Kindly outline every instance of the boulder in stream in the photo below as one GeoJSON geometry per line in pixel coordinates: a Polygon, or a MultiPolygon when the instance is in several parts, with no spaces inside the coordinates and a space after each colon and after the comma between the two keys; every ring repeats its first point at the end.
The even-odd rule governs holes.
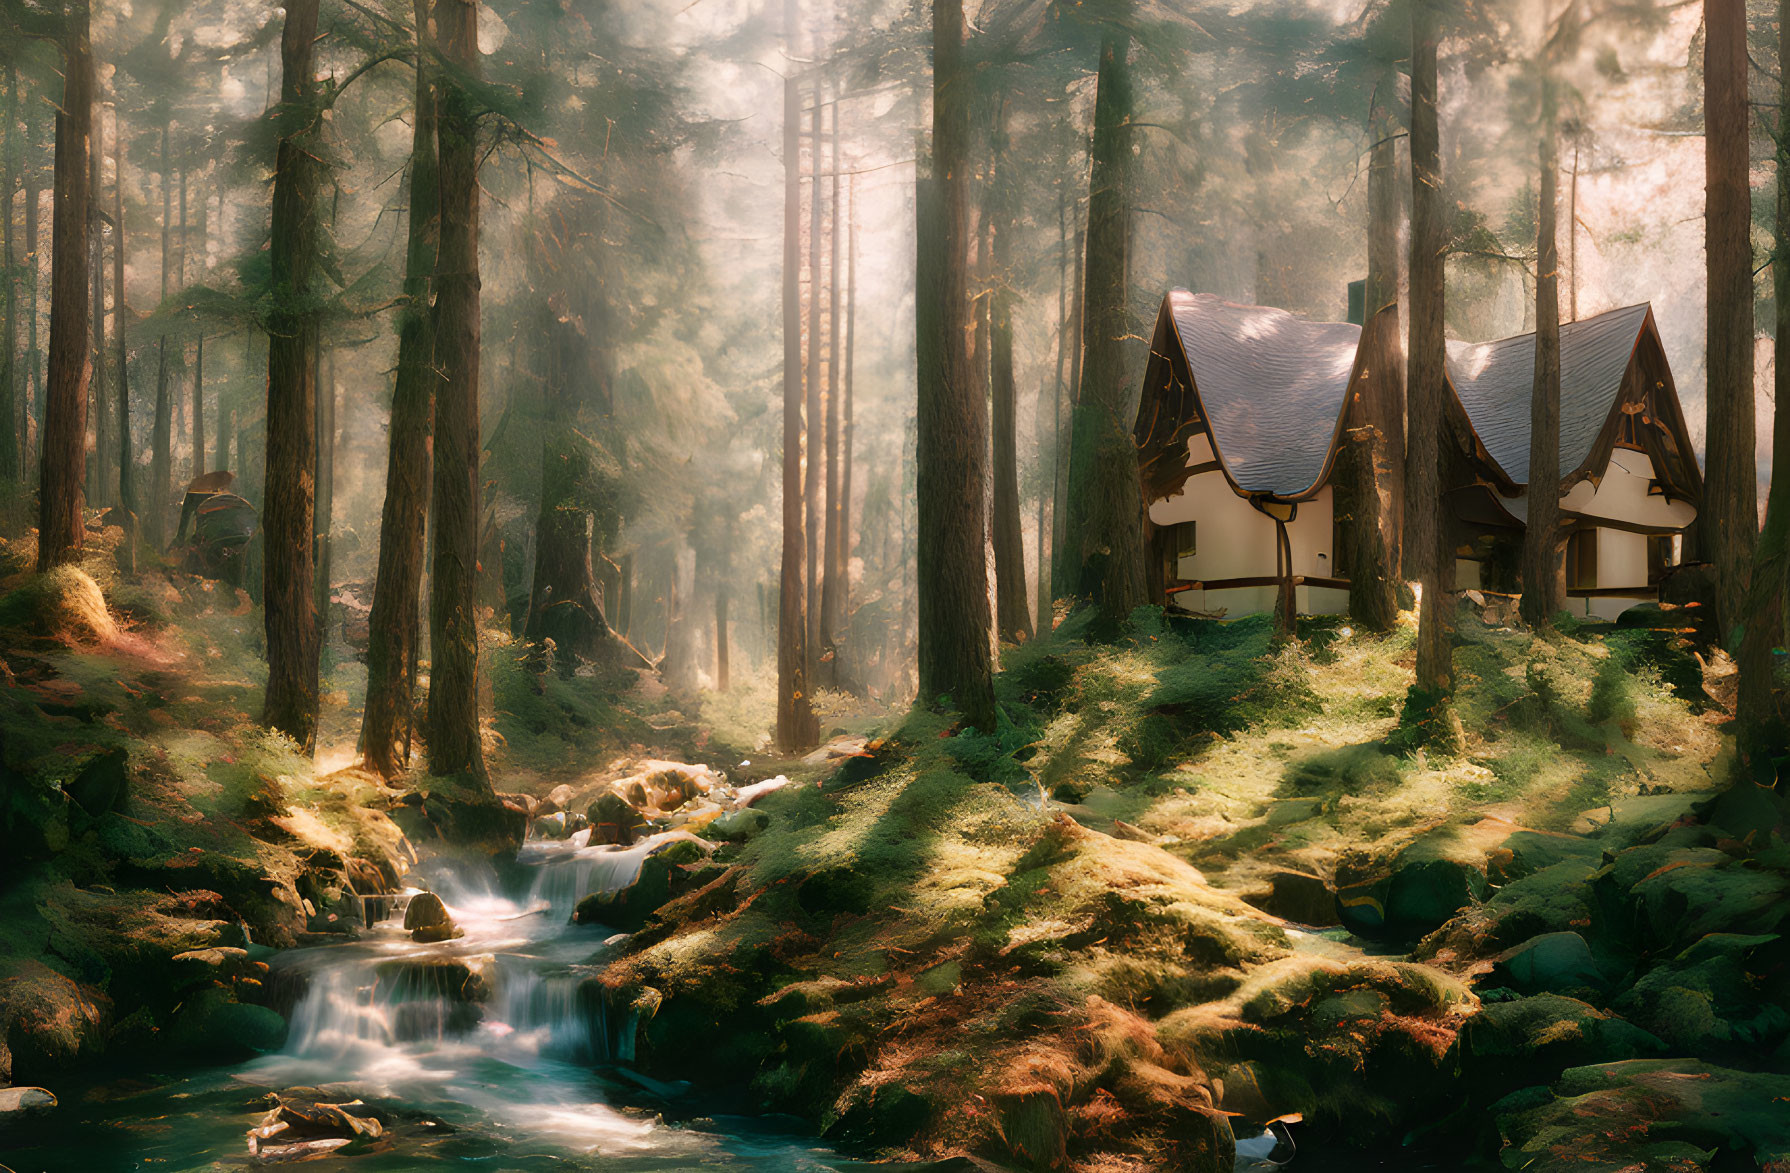
{"type": "Polygon", "coordinates": [[[578,904],[573,919],[577,924],[600,924],[627,931],[635,931],[644,926],[651,915],[680,893],[691,888],[690,866],[703,861],[712,849],[705,841],[685,832],[668,832],[645,847],[639,869],[630,883],[618,888],[586,895],[578,904]]]}
{"type": "Polygon", "coordinates": [[[420,892],[411,898],[406,908],[403,927],[410,932],[413,940],[424,943],[440,942],[463,936],[463,930],[453,922],[439,896],[431,892],[420,892]]]}

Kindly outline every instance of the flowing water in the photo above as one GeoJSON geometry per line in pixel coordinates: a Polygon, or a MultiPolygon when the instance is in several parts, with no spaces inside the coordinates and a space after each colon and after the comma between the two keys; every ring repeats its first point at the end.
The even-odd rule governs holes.
{"type": "Polygon", "coordinates": [[[62,1107],[25,1130],[0,1134],[0,1161],[19,1173],[111,1173],[116,1170],[198,1173],[255,1166],[244,1135],[265,1108],[267,1091],[297,1086],[320,1087],[333,1099],[361,1098],[393,1115],[391,1135],[379,1151],[305,1161],[308,1170],[379,1171],[461,1166],[480,1170],[626,1173],[691,1169],[840,1170],[857,1164],[829,1154],[794,1121],[714,1114],[690,1088],[656,1083],[627,1072],[630,1030],[614,1030],[581,985],[602,966],[612,935],[606,928],[570,924],[574,904],[586,893],[624,886],[635,877],[652,841],[627,850],[587,847],[581,837],[565,842],[532,842],[522,849],[520,880],[426,864],[412,877],[440,895],[465,936],[439,944],[415,944],[401,928],[401,910],[352,943],[287,951],[276,958],[273,980],[303,982],[284,1051],[231,1068],[146,1073],[82,1087],[58,1087],[62,1107]],[[486,987],[482,1003],[458,997],[468,972],[486,987]]]}

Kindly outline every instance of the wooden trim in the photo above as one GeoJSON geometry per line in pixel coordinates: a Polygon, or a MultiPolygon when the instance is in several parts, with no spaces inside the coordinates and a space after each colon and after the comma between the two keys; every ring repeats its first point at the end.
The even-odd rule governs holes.
{"type": "MultiPolygon", "coordinates": [[[[1279,586],[1283,580],[1275,576],[1257,576],[1204,581],[1192,581],[1169,587],[1170,594],[1188,590],[1215,590],[1238,589],[1267,586],[1279,586]]],[[[1303,585],[1346,590],[1350,588],[1349,580],[1317,576],[1292,576],[1293,586],[1303,585]]]]}
{"type": "Polygon", "coordinates": [[[1566,594],[1572,598],[1634,598],[1641,599],[1658,598],[1659,588],[1655,585],[1569,589],[1566,594]]]}
{"type": "Polygon", "coordinates": [[[1579,523],[1584,526],[1602,528],[1650,536],[1675,536],[1683,533],[1685,527],[1649,525],[1587,514],[1574,510],[1560,510],[1560,520],[1579,523]]]}

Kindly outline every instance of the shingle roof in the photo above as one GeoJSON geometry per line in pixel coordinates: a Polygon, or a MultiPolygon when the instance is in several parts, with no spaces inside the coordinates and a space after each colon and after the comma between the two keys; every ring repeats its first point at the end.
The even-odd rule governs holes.
{"type": "Polygon", "coordinates": [[[1236,305],[1214,296],[1177,289],[1168,294],[1169,307],[1199,396],[1209,418],[1214,445],[1232,481],[1243,490],[1296,498],[1312,488],[1324,474],[1359,347],[1360,327],[1344,323],[1311,323],[1276,308],[1236,305]]]}
{"type": "MultiPolygon", "coordinates": [[[[1534,385],[1535,335],[1531,333],[1487,343],[1448,342],[1447,363],[1449,376],[1479,438],[1498,467],[1518,486],[1528,482],[1532,390],[1534,385]]],[[[1590,456],[1600,433],[1613,408],[1650,306],[1641,303],[1561,326],[1560,470],[1566,475],[1581,467],[1590,456]]]]}

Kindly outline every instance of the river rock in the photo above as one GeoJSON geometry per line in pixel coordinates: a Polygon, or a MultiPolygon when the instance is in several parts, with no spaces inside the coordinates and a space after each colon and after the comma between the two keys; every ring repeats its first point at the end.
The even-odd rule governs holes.
{"type": "Polygon", "coordinates": [[[1526,993],[1570,993],[1580,990],[1602,991],[1610,983],[1598,965],[1586,940],[1576,932],[1567,931],[1542,934],[1506,952],[1495,962],[1490,981],[1526,993]]]}
{"type": "Polygon", "coordinates": [[[592,830],[590,841],[592,845],[609,845],[632,846],[648,824],[646,818],[620,794],[610,791],[599,796],[587,809],[586,818],[592,830]]]}
{"type": "Polygon", "coordinates": [[[48,1111],[57,1107],[57,1097],[46,1089],[39,1087],[10,1087],[0,1089],[0,1127],[9,1119],[48,1111]]]}
{"type": "Polygon", "coordinates": [[[403,927],[410,932],[413,940],[425,943],[438,942],[463,937],[463,930],[455,925],[438,895],[431,892],[421,892],[412,897],[406,908],[403,927]]]}
{"type": "Polygon", "coordinates": [[[600,924],[626,931],[635,931],[644,926],[648,918],[674,896],[691,887],[686,869],[704,859],[708,853],[707,845],[697,837],[681,833],[667,833],[668,837],[645,857],[634,882],[615,890],[590,894],[580,901],[574,913],[574,922],[580,924],[600,924]]]}

